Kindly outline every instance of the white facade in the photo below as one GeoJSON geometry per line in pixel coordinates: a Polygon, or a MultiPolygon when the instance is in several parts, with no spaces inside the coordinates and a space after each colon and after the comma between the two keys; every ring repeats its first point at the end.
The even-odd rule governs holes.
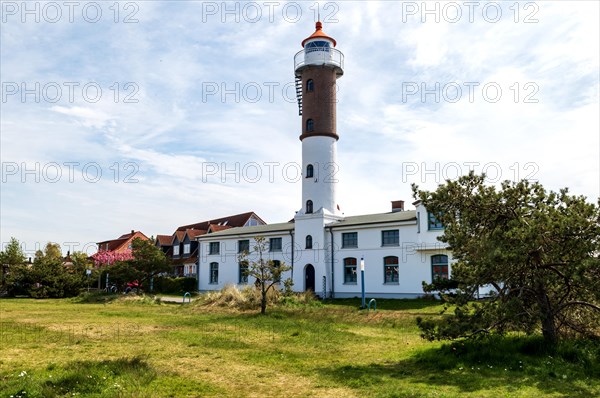
{"type": "MultiPolygon", "coordinates": [[[[234,228],[198,237],[199,245],[199,291],[220,290],[227,284],[252,284],[253,280],[241,281],[238,261],[240,241],[250,240],[250,249],[254,247],[254,238],[260,236],[275,242],[268,254],[270,259],[282,261],[293,268],[281,279],[292,278],[295,291],[312,290],[319,295],[329,297],[359,297],[361,293],[361,258],[365,265],[364,277],[366,297],[410,298],[423,295],[422,282],[432,283],[433,277],[449,277],[452,259],[450,253],[437,239],[442,232],[434,219],[430,219],[426,209],[415,201],[416,210],[347,217],[339,211],[337,193],[337,135],[335,131],[335,108],[329,114],[332,119],[321,126],[334,126],[333,131],[322,131],[302,135],[302,205],[291,223],[234,228]],[[214,253],[218,244],[220,253],[214,253]]],[[[305,49],[295,55],[295,76],[302,81],[303,71],[314,65],[335,69],[337,78],[343,74],[343,54],[333,47],[336,41],[322,33],[320,21],[315,32],[305,43],[305,49]]],[[[327,90],[314,84],[314,90],[327,90]]],[[[326,105],[336,107],[332,101],[326,105]]]]}
{"type": "Polygon", "coordinates": [[[322,209],[325,215],[335,215],[341,217],[341,213],[338,209],[337,192],[337,173],[338,169],[337,156],[337,142],[334,138],[325,136],[313,136],[302,139],[302,165],[303,169],[302,188],[302,209],[296,214],[301,215],[306,213],[306,204],[309,199],[313,202],[313,212],[317,213],[322,209]],[[313,168],[313,177],[307,177],[307,168],[310,164],[313,168]]]}
{"type": "MultiPolygon", "coordinates": [[[[360,259],[364,257],[365,269],[365,291],[367,297],[411,298],[423,295],[422,282],[432,283],[434,267],[432,256],[446,256],[447,274],[451,272],[451,255],[442,243],[436,240],[442,234],[440,229],[430,229],[427,211],[417,203],[416,210],[350,217],[322,225],[323,216],[317,214],[301,216],[301,222],[278,224],[255,227],[236,228],[200,237],[199,291],[221,290],[226,284],[239,284],[238,241],[248,239],[252,248],[255,236],[263,236],[268,240],[272,238],[281,238],[281,251],[268,252],[269,258],[293,265],[293,269],[284,275],[282,279],[293,278],[295,291],[314,290],[317,294],[335,298],[361,297],[360,259]],[[218,263],[218,283],[210,283],[210,263],[218,263]],[[397,230],[398,241],[386,245],[383,241],[384,232],[393,236],[397,230]],[[219,242],[220,250],[218,255],[208,255],[210,242],[219,242]],[[393,277],[386,280],[386,267],[397,267],[397,281],[393,277]],[[344,245],[344,234],[356,234],[356,244],[344,245]],[[354,262],[355,278],[346,276],[345,265],[354,262]],[[307,269],[311,265],[314,269],[314,280],[307,280],[307,269]],[[306,238],[309,234],[312,239],[312,248],[306,248],[306,238]],[[397,259],[397,265],[385,263],[386,259],[397,259]]],[[[249,285],[255,281],[249,280],[249,285]]]]}

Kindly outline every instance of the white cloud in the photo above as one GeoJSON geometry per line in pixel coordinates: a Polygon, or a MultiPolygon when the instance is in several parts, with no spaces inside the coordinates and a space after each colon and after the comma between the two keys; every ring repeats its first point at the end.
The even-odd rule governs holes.
{"type": "MultiPolygon", "coordinates": [[[[283,164],[300,161],[300,120],[295,103],[286,101],[281,88],[293,81],[293,57],[314,27],[312,3],[302,3],[303,13],[298,22],[283,19],[279,7],[271,24],[265,9],[258,23],[223,21],[220,14],[203,19],[201,2],[139,2],[138,23],[122,24],[108,18],[100,23],[21,23],[19,18],[3,23],[1,55],[3,82],[32,83],[97,82],[104,92],[98,103],[86,102],[78,90],[72,102],[65,96],[57,102],[22,100],[20,94],[6,98],[0,122],[2,162],[19,165],[78,162],[75,182],[34,182],[31,175],[3,175],[1,241],[13,236],[27,242],[92,242],[116,236],[133,228],[152,234],[171,232],[176,226],[226,214],[253,210],[270,222],[288,220],[299,207],[300,184],[287,182],[280,172],[283,164]],[[263,165],[263,177],[257,182],[202,175],[207,161],[226,168],[243,167],[251,162],[263,165]],[[230,89],[254,82],[264,89],[260,101],[252,102],[242,94],[203,96],[207,83],[230,89]],[[103,178],[94,184],[83,180],[82,167],[93,162],[101,166],[103,178]],[[123,183],[127,163],[135,163],[137,183],[123,183]],[[265,162],[279,163],[274,180],[267,180],[265,162]],[[134,91],[123,86],[134,83],[136,103],[124,103],[123,98],[134,91]],[[273,99],[269,98],[266,83],[277,84],[273,99]],[[115,82],[121,89],[115,102],[115,82]]],[[[521,9],[519,24],[514,22],[510,3],[503,4],[503,18],[497,24],[484,21],[478,13],[474,22],[421,22],[420,16],[403,20],[403,2],[341,2],[332,22],[324,24],[324,31],[334,37],[346,57],[344,77],[339,81],[338,108],[340,203],[346,215],[389,210],[389,200],[410,198],[411,181],[432,189],[452,163],[478,162],[499,164],[504,177],[527,174],[526,163],[537,165],[536,178],[554,190],[568,185],[573,192],[595,197],[600,196],[598,117],[599,26],[597,26],[598,2],[538,2],[537,23],[521,23],[528,10],[521,9]],[[471,103],[465,90],[459,102],[434,101],[432,96],[402,98],[403,82],[423,83],[427,87],[456,82],[498,83],[504,94],[496,104],[485,100],[478,88],[471,103]],[[536,84],[538,103],[523,103],[527,82],[536,84]],[[515,82],[520,89],[518,102],[513,101],[515,82]],[[420,168],[413,174],[407,166],[420,168]]],[[[333,10],[320,10],[323,19],[333,10]]]]}

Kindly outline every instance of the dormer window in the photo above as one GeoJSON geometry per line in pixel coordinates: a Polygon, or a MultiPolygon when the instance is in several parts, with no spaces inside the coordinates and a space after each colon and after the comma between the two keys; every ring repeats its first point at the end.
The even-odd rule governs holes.
{"type": "Polygon", "coordinates": [[[309,132],[313,132],[314,130],[314,120],[312,119],[308,119],[306,122],[306,131],[309,132]]]}
{"type": "Polygon", "coordinates": [[[310,214],[313,213],[313,204],[312,200],[308,200],[306,203],[306,214],[310,214]]]}
{"type": "Polygon", "coordinates": [[[309,92],[313,92],[314,90],[314,81],[312,79],[308,79],[306,83],[306,91],[309,92]]]}
{"type": "Polygon", "coordinates": [[[308,164],[306,170],[306,174],[305,178],[312,178],[314,175],[314,168],[312,164],[308,164]]]}

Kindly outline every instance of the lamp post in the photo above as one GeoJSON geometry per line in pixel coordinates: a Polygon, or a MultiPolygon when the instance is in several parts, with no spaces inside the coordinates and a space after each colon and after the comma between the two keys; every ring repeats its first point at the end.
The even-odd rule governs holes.
{"type": "Polygon", "coordinates": [[[361,307],[362,309],[366,308],[365,303],[365,283],[364,272],[365,268],[364,257],[361,257],[360,265],[361,275],[361,285],[362,303],[361,307]]]}

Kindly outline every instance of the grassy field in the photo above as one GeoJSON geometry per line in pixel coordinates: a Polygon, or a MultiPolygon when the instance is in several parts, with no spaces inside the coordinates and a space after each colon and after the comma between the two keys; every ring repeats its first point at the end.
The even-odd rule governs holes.
{"type": "Polygon", "coordinates": [[[478,397],[600,396],[597,351],[574,350],[559,357],[537,353],[534,340],[517,338],[474,349],[470,345],[430,343],[420,339],[415,323],[416,316],[434,316],[441,308],[433,301],[379,301],[377,312],[358,311],[358,300],[345,300],[323,305],[274,308],[267,316],[194,304],[188,305],[157,303],[150,299],[120,299],[103,303],[84,303],[76,299],[54,300],[4,299],[0,301],[0,397],[44,397],[65,396],[108,397],[198,397],[202,396],[299,397],[478,397]]]}

